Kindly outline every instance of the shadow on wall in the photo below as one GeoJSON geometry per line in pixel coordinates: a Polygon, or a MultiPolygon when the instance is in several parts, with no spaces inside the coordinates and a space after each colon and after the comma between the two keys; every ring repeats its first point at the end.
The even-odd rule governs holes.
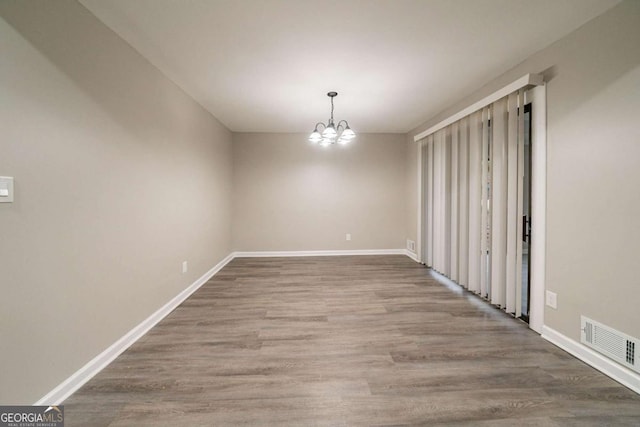
{"type": "Polygon", "coordinates": [[[547,67],[542,73],[549,87],[548,96],[549,116],[556,123],[560,122],[582,105],[587,104],[617,81],[640,65],[640,2],[626,2],[597,18],[535,55],[525,62],[536,64],[539,60],[541,65],[547,67]],[[621,14],[616,12],[619,7],[626,10],[621,14]],[[635,28],[633,34],[629,34],[629,28],[635,28]]]}
{"type": "MultiPolygon", "coordinates": [[[[142,140],[149,140],[149,134],[162,135],[164,130],[180,128],[187,132],[194,119],[183,111],[188,110],[192,113],[209,115],[204,109],[185,108],[183,97],[175,95],[182,90],[172,84],[167,84],[166,77],[116,34],[107,27],[78,2],[65,0],[50,1],[0,1],[0,16],[63,73],[121,126],[142,140]],[[144,108],[152,103],[155,108],[144,108]],[[176,123],[167,123],[168,117],[176,123]]],[[[161,143],[162,138],[156,138],[154,144],[161,143]]],[[[168,146],[171,141],[164,141],[168,146]]]]}

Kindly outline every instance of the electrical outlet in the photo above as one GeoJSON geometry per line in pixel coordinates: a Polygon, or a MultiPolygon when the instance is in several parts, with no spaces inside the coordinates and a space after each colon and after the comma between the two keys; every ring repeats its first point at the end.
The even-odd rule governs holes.
{"type": "Polygon", "coordinates": [[[406,242],[407,246],[407,249],[413,252],[415,252],[415,242],[409,239],[408,238],[406,242]]]}
{"type": "Polygon", "coordinates": [[[346,235],[346,241],[351,241],[351,235],[352,234],[348,233],[346,235]]]}
{"type": "Polygon", "coordinates": [[[187,272],[188,270],[188,263],[187,261],[183,261],[182,264],[182,272],[183,274],[187,272]]]}
{"type": "Polygon", "coordinates": [[[557,294],[548,290],[546,292],[546,305],[552,308],[557,309],[557,294]]]}

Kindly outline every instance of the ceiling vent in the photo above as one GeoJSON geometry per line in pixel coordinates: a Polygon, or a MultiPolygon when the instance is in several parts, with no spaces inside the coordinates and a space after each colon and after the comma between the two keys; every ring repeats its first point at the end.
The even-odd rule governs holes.
{"type": "Polygon", "coordinates": [[[639,340],[584,316],[581,316],[581,342],[602,354],[627,367],[637,372],[640,372],[640,340],[639,340]]]}

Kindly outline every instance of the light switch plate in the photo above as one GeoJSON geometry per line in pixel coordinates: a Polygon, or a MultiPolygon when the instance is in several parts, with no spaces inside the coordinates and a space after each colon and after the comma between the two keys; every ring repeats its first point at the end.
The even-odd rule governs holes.
{"type": "Polygon", "coordinates": [[[0,203],[10,203],[14,201],[14,192],[13,177],[8,177],[0,176],[0,203]]]}

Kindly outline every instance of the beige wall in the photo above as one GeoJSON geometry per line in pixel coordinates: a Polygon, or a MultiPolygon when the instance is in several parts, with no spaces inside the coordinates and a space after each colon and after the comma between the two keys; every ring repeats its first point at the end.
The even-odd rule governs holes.
{"type": "Polygon", "coordinates": [[[350,145],[325,148],[307,143],[307,134],[284,134],[240,133],[233,136],[234,186],[233,244],[235,250],[253,251],[392,249],[405,248],[404,233],[405,199],[405,171],[406,153],[405,136],[398,134],[362,134],[350,145]],[[345,233],[352,233],[352,241],[345,241],[345,233]]]}
{"type": "MultiPolygon", "coordinates": [[[[638,125],[640,74],[640,2],[633,0],[622,3],[524,62],[411,132],[411,137],[526,73],[544,73],[547,83],[547,263],[546,278],[547,288],[558,293],[558,310],[545,308],[545,324],[575,340],[579,340],[580,314],[586,315],[636,337],[640,337],[639,304],[637,268],[640,251],[640,197],[637,188],[640,177],[640,129],[638,125]]],[[[406,222],[409,236],[416,237],[415,216],[408,214],[406,222]]],[[[410,177],[408,185],[414,185],[416,177],[410,177]]]]}
{"type": "Polygon", "coordinates": [[[16,202],[0,206],[0,404],[32,404],[201,276],[231,252],[230,224],[231,204],[231,133],[76,2],[58,1],[35,2],[1,1],[0,10],[0,175],[15,176],[16,202]],[[181,261],[189,261],[189,273],[181,274],[181,261]]]}

